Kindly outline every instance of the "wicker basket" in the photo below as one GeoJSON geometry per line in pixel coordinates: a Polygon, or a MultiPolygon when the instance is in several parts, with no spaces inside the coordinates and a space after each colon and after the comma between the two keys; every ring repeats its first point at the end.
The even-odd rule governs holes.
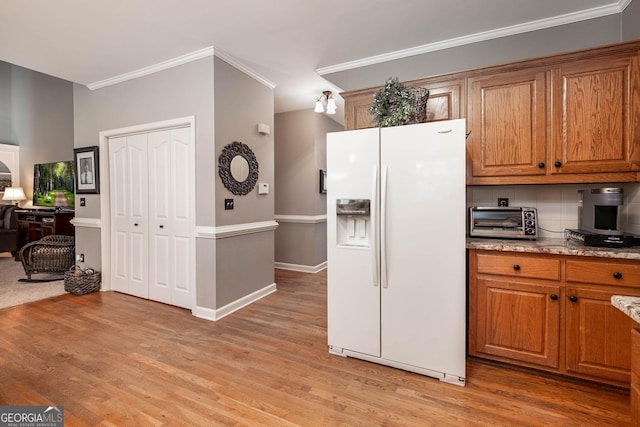
{"type": "Polygon", "coordinates": [[[427,121],[427,101],[428,101],[430,92],[426,88],[416,87],[412,90],[415,97],[415,111],[409,121],[409,124],[423,123],[427,121]]]}
{"type": "Polygon", "coordinates": [[[101,281],[100,272],[95,271],[92,269],[84,269],[74,264],[64,275],[64,287],[65,291],[76,295],[83,295],[100,290],[101,281]]]}

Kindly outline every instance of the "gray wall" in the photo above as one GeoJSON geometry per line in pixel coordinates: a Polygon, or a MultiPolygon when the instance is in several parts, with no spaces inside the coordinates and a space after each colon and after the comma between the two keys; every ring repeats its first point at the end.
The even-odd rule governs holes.
{"type": "Polygon", "coordinates": [[[12,140],[12,108],[11,85],[11,71],[12,65],[5,62],[0,61],[0,139],[0,143],[16,145],[18,144],[12,140]]]}
{"type": "MultiPolygon", "coordinates": [[[[274,221],[274,141],[273,137],[274,99],[273,89],[267,87],[218,58],[215,58],[215,163],[208,165],[209,173],[215,173],[215,198],[216,226],[220,226],[268,221],[274,221]],[[271,191],[266,195],[258,195],[257,187],[247,195],[241,196],[234,195],[224,187],[218,175],[217,158],[224,147],[234,141],[238,141],[248,145],[255,154],[259,167],[258,183],[268,183],[271,191]],[[262,135],[257,132],[257,123],[267,124],[272,130],[271,135],[262,135]],[[224,210],[224,198],[234,198],[234,210],[224,210]]],[[[214,274],[216,285],[215,308],[220,308],[240,298],[274,283],[274,231],[268,231],[218,239],[215,250],[217,262],[214,274]]],[[[199,257],[207,256],[206,252],[199,257]]]]}
{"type": "Polygon", "coordinates": [[[621,23],[622,31],[622,41],[631,41],[640,39],[640,2],[637,0],[631,2],[623,12],[621,17],[622,25],[621,23]]]}
{"type": "Polygon", "coordinates": [[[571,24],[501,38],[438,51],[345,71],[329,74],[324,77],[346,91],[382,86],[388,77],[398,77],[401,81],[412,80],[425,77],[495,65],[589,48],[621,42],[621,17],[617,14],[571,24]]]}
{"type": "Polygon", "coordinates": [[[73,160],[73,86],[70,82],[10,64],[4,62],[0,63],[0,142],[20,146],[20,182],[28,199],[22,206],[28,205],[33,193],[33,165],[36,163],[73,160]]]}
{"type": "MultiPolygon", "coordinates": [[[[275,118],[276,194],[275,206],[277,215],[291,215],[313,217],[326,214],[326,195],[319,192],[319,169],[326,169],[326,133],[344,130],[342,126],[324,114],[319,114],[310,109],[277,114],[275,118]]],[[[326,222],[289,222],[282,219],[276,233],[276,262],[308,267],[314,267],[326,262],[326,222]]]]}

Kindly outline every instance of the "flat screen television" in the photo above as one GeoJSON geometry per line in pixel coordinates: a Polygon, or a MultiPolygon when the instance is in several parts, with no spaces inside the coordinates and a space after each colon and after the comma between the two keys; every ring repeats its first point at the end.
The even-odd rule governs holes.
{"type": "Polygon", "coordinates": [[[75,169],[74,161],[61,161],[59,162],[43,163],[34,165],[33,206],[36,207],[69,209],[74,209],[75,169]]]}

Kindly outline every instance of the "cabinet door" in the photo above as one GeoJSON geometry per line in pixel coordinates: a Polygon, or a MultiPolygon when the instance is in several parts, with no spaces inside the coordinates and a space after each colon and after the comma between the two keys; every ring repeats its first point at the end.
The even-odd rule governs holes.
{"type": "Polygon", "coordinates": [[[541,175],[546,173],[545,157],[546,153],[546,75],[544,71],[526,70],[483,77],[469,79],[469,103],[468,112],[471,133],[469,137],[472,150],[472,175],[477,176],[541,175]]]}
{"type": "Polygon", "coordinates": [[[559,337],[560,289],[558,285],[530,284],[504,280],[477,279],[476,348],[477,352],[554,368],[558,368],[559,337]]]}
{"type": "Polygon", "coordinates": [[[370,128],[375,126],[371,123],[372,117],[368,110],[372,104],[374,98],[375,90],[371,90],[364,93],[353,96],[345,96],[345,130],[352,130],[370,128]]]}
{"type": "Polygon", "coordinates": [[[607,58],[571,62],[563,65],[553,72],[553,139],[552,149],[553,161],[550,169],[552,173],[593,173],[638,171],[640,164],[640,143],[638,130],[640,126],[637,117],[640,112],[640,71],[637,57],[607,58]]]}
{"type": "Polygon", "coordinates": [[[617,382],[624,386],[628,386],[630,381],[631,345],[631,330],[634,325],[632,319],[611,305],[611,295],[618,294],[640,296],[640,292],[636,290],[627,288],[612,288],[612,290],[597,290],[579,287],[568,287],[566,291],[566,371],[617,382]]]}

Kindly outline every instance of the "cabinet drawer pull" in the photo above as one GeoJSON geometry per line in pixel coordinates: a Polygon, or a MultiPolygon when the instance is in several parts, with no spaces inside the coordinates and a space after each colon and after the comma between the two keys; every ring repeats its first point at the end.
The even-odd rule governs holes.
{"type": "Polygon", "coordinates": [[[513,269],[517,271],[520,270],[521,266],[520,268],[520,265],[516,264],[514,266],[513,264],[513,269]]]}
{"type": "Polygon", "coordinates": [[[578,301],[578,297],[574,295],[571,295],[569,298],[571,302],[576,302],[578,301]]]}
{"type": "Polygon", "coordinates": [[[550,296],[551,300],[558,300],[558,295],[556,294],[551,294],[550,296]]]}
{"type": "Polygon", "coordinates": [[[539,164],[538,162],[538,167],[542,169],[543,168],[545,167],[545,163],[544,162],[540,162],[539,164]]]}
{"type": "Polygon", "coordinates": [[[562,165],[563,164],[559,161],[556,161],[554,164],[555,167],[561,167],[562,165]]]}
{"type": "Polygon", "coordinates": [[[618,272],[614,272],[613,275],[613,277],[617,279],[621,279],[623,275],[621,274],[623,273],[618,272]]]}

